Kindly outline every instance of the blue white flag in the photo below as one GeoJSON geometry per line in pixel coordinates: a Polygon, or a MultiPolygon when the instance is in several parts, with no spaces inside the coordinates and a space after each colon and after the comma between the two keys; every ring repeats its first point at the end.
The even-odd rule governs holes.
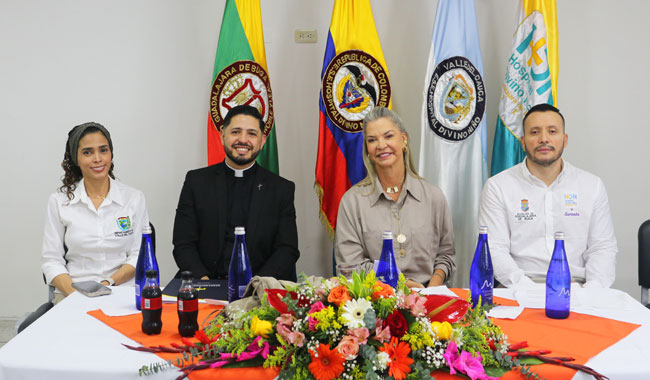
{"type": "Polygon", "coordinates": [[[486,99],[480,46],[474,4],[474,0],[439,0],[437,10],[427,72],[425,79],[419,171],[424,178],[441,188],[448,202],[453,218],[456,254],[456,273],[452,282],[453,287],[468,287],[469,271],[478,234],[477,218],[480,195],[484,183],[487,178],[487,140],[485,114],[486,99]]]}
{"type": "Polygon", "coordinates": [[[522,161],[525,156],[520,140],[523,135],[523,119],[526,113],[532,106],[542,103],[555,104],[557,99],[558,55],[558,38],[555,0],[523,0],[519,5],[519,17],[508,62],[500,101],[492,155],[491,175],[494,175],[522,161]]]}

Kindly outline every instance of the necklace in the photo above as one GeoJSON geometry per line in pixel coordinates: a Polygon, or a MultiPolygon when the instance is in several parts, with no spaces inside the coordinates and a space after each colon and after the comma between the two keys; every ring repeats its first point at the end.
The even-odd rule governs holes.
{"type": "Polygon", "coordinates": [[[403,247],[402,246],[406,241],[407,240],[406,235],[403,234],[401,230],[401,217],[400,219],[401,209],[400,212],[395,211],[395,209],[392,209],[392,212],[396,219],[398,224],[398,230],[399,232],[396,238],[396,239],[399,244],[400,250],[399,248],[400,255],[401,257],[405,257],[405,251],[403,247]]]}
{"type": "Polygon", "coordinates": [[[107,196],[110,189],[110,185],[109,183],[109,188],[106,192],[106,194],[102,196],[100,195],[93,195],[89,193],[87,189],[86,190],[86,194],[91,198],[101,200],[105,200],[106,196],[107,196]]]}
{"type": "Polygon", "coordinates": [[[386,188],[386,192],[389,194],[394,194],[399,192],[399,187],[397,186],[391,186],[393,187],[388,187],[386,188]]]}

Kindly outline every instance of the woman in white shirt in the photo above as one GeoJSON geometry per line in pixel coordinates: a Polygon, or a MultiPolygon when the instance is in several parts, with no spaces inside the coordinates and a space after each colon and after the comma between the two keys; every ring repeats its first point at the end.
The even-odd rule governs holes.
{"type": "Polygon", "coordinates": [[[113,172],[113,146],[110,134],[101,124],[90,122],[75,127],[69,132],[62,166],[65,173],[62,179],[63,185],[49,197],[42,250],[42,270],[48,283],[56,287],[55,303],[76,290],[71,285],[78,281],[94,280],[108,286],[126,284],[132,284],[140,246],[142,226],[149,224],[143,193],[116,181],[113,172]]]}

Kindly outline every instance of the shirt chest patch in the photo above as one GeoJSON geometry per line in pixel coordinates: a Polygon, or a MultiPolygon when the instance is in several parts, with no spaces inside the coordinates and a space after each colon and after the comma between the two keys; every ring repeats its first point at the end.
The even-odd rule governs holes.
{"type": "Polygon", "coordinates": [[[580,215],[578,208],[578,193],[564,193],[564,211],[563,215],[567,217],[579,217],[580,215]]]}
{"type": "Polygon", "coordinates": [[[528,199],[520,199],[520,207],[514,215],[514,219],[517,221],[530,221],[534,220],[537,216],[532,209],[528,199]]]}
{"type": "Polygon", "coordinates": [[[120,230],[115,232],[115,236],[118,237],[128,236],[133,234],[133,230],[131,224],[130,216],[127,216],[123,217],[118,217],[116,220],[117,225],[119,229],[120,230]]]}

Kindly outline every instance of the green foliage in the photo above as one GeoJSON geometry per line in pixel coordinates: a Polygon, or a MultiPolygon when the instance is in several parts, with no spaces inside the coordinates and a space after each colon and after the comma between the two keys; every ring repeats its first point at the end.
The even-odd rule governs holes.
{"type": "Polygon", "coordinates": [[[396,302],[395,298],[380,298],[373,302],[373,307],[375,308],[377,317],[383,320],[390,314],[392,313],[395,308],[396,302]]]}

